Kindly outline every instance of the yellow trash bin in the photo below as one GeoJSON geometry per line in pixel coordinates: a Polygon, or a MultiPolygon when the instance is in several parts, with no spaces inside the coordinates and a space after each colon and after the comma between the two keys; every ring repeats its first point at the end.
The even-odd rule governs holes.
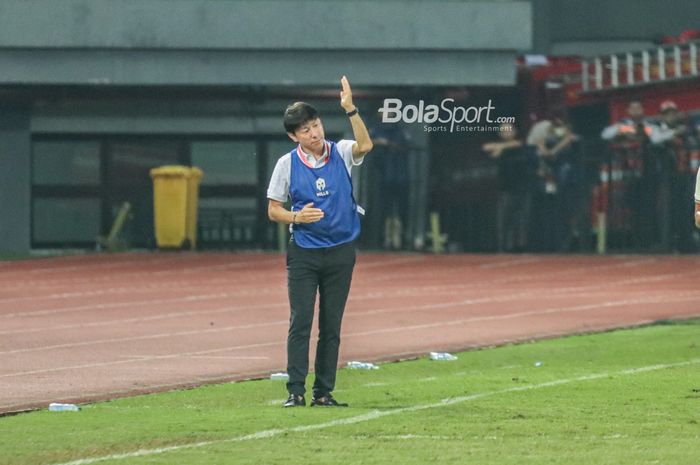
{"type": "Polygon", "coordinates": [[[196,246],[197,207],[199,183],[203,175],[201,169],[175,165],[157,167],[150,171],[154,189],[154,221],[156,241],[159,248],[180,248],[189,246],[193,250],[196,246]]]}

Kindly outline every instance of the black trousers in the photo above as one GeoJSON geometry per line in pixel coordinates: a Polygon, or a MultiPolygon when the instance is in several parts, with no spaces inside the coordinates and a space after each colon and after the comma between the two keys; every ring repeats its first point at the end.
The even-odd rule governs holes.
{"type": "Polygon", "coordinates": [[[315,379],[313,391],[315,397],[320,397],[331,393],[335,386],[340,340],[341,323],[350,288],[355,259],[355,249],[352,243],[327,248],[313,249],[300,248],[292,239],[287,254],[288,290],[291,313],[287,344],[288,363],[287,370],[289,377],[287,388],[290,393],[300,395],[305,394],[305,382],[309,367],[309,347],[316,297],[319,296],[319,337],[316,348],[315,367],[315,379]]]}

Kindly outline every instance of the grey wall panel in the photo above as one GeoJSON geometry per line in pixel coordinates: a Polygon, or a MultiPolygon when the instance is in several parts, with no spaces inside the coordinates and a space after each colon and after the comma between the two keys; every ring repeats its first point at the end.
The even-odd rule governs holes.
{"type": "MultiPolygon", "coordinates": [[[[102,117],[86,116],[41,116],[32,118],[31,128],[33,133],[46,134],[132,134],[154,135],[158,134],[195,135],[201,134],[214,135],[236,135],[269,134],[284,136],[281,113],[277,116],[263,116],[239,117],[235,116],[201,117],[109,116],[102,117]]],[[[323,117],[324,127],[327,132],[341,132],[351,129],[348,122],[341,110],[335,115],[326,113],[323,117]]]]}
{"type": "Polygon", "coordinates": [[[31,180],[30,131],[29,133],[30,117],[29,108],[16,105],[0,105],[0,252],[25,253],[30,250],[30,192],[31,180]]]}
{"type": "Polygon", "coordinates": [[[643,49],[651,47],[656,39],[664,35],[675,36],[685,30],[699,28],[700,4],[697,0],[675,0],[671,2],[663,2],[656,0],[533,0],[533,5],[534,51],[538,53],[570,55],[591,55],[643,49]]]}
{"type": "Polygon", "coordinates": [[[585,2],[578,0],[550,0],[552,17],[551,26],[551,41],[592,40],[636,40],[651,39],[663,35],[676,35],[686,29],[699,28],[700,4],[697,0],[676,0],[669,2],[663,2],[656,0],[590,0],[585,2]]]}
{"type": "Polygon", "coordinates": [[[68,50],[0,51],[0,84],[125,85],[303,85],[337,86],[342,74],[346,74],[352,85],[513,85],[515,81],[514,52],[460,51],[415,52],[365,51],[345,51],[341,52],[319,51],[300,53],[288,51],[166,51],[108,51],[68,50]]]}
{"type": "Polygon", "coordinates": [[[386,0],[382,1],[301,0],[297,1],[271,0],[3,0],[0,9],[0,47],[39,48],[218,49],[432,49],[474,50],[527,49],[531,46],[531,7],[528,1],[443,1],[386,0]]]}

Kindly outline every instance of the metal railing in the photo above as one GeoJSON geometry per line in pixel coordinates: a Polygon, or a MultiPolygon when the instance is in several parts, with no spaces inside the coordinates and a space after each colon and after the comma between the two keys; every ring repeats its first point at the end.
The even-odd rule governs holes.
{"type": "Polygon", "coordinates": [[[700,41],[693,41],[687,43],[662,46],[647,50],[599,56],[582,60],[581,83],[583,93],[592,92],[693,78],[699,77],[698,49],[700,45],[700,41]]]}

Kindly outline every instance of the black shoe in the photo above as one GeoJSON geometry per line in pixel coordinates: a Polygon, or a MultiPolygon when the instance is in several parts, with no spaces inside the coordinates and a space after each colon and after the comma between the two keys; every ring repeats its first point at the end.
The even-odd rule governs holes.
{"type": "Polygon", "coordinates": [[[315,406],[332,407],[346,407],[350,406],[346,403],[339,403],[329,394],[321,397],[314,397],[311,403],[311,407],[315,406]]]}
{"type": "Polygon", "coordinates": [[[305,407],[306,403],[305,399],[303,395],[299,395],[291,394],[290,395],[288,399],[284,404],[283,407],[305,407]]]}

